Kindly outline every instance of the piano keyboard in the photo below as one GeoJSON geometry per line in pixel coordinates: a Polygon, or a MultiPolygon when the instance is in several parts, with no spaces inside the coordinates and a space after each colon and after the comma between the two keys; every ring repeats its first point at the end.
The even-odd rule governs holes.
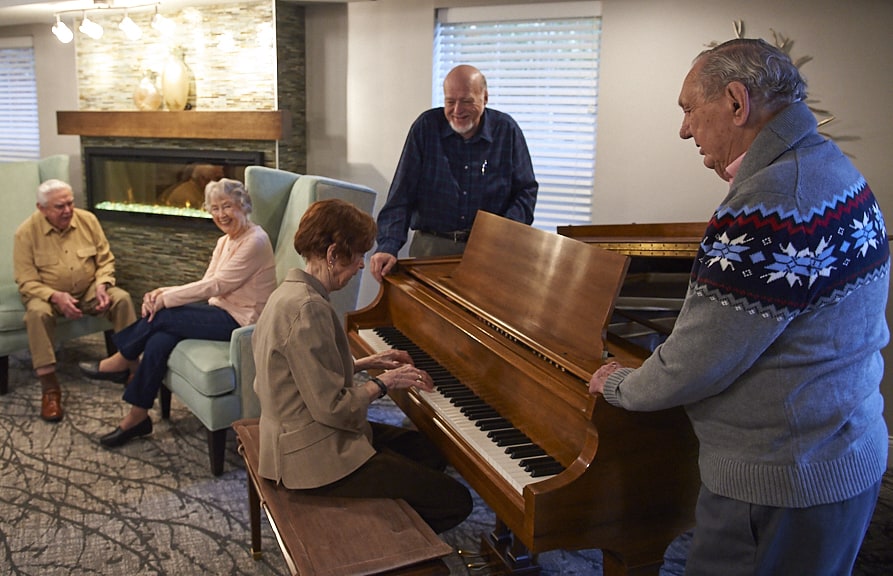
{"type": "Polygon", "coordinates": [[[402,349],[409,353],[415,365],[429,373],[433,378],[436,390],[431,393],[419,391],[419,396],[464,439],[520,494],[525,485],[543,480],[564,471],[563,466],[551,457],[481,399],[396,328],[392,327],[379,327],[374,329],[359,330],[359,336],[377,352],[392,348],[402,349]]]}

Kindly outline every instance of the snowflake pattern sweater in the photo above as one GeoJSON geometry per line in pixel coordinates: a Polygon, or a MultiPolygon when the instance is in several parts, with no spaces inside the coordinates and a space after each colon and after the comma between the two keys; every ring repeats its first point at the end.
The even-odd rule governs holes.
{"type": "Polygon", "coordinates": [[[876,483],[885,471],[888,439],[879,385],[884,369],[880,351],[890,339],[884,313],[888,289],[889,251],[883,217],[868,184],[837,146],[817,133],[816,120],[805,104],[797,103],[786,108],[764,127],[749,149],[728,194],[710,220],[693,267],[688,293],[672,334],[638,370],[620,369],[607,379],[604,395],[608,402],[634,411],[649,411],[684,405],[700,443],[699,463],[702,482],[712,493],[760,505],[802,508],[851,498],[876,483]]]}

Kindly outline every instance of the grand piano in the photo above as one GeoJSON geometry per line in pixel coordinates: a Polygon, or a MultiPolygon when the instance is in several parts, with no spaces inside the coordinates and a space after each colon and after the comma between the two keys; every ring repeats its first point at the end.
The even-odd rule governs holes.
{"type": "Polygon", "coordinates": [[[391,397],[417,427],[436,443],[451,463],[496,514],[494,531],[482,537],[482,551],[509,574],[538,574],[537,554],[548,550],[602,548],[606,575],[657,574],[668,543],[692,525],[698,487],[697,442],[682,409],[632,414],[587,393],[590,375],[610,357],[628,366],[638,366],[650,353],[642,341],[627,344],[621,335],[607,338],[617,318],[615,303],[623,286],[632,257],[619,251],[601,249],[572,238],[551,234],[490,214],[478,213],[464,254],[459,257],[402,260],[384,280],[375,302],[346,316],[346,325],[353,353],[359,358],[390,346],[405,349],[435,378],[436,393],[413,390],[391,391],[391,397]]]}

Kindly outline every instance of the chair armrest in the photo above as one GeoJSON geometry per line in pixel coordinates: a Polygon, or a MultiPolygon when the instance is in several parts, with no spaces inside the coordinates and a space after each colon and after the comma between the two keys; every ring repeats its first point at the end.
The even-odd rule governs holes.
{"type": "Polygon", "coordinates": [[[236,394],[240,396],[242,409],[242,418],[257,418],[260,413],[260,404],[253,388],[256,369],[253,355],[252,338],[255,326],[250,325],[238,328],[232,332],[230,343],[230,356],[235,375],[236,394]]]}

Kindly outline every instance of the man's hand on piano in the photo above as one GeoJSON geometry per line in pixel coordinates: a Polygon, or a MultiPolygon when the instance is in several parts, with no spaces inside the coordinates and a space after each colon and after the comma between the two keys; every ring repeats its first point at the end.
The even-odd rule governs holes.
{"type": "Polygon", "coordinates": [[[388,370],[397,368],[405,364],[412,365],[413,361],[407,351],[395,349],[387,349],[359,359],[355,360],[355,371],[370,370],[388,370]]]}
{"type": "Polygon", "coordinates": [[[384,275],[388,274],[397,262],[397,258],[393,255],[383,252],[377,252],[370,257],[370,271],[375,279],[379,282],[381,282],[384,275]]]}
{"type": "Polygon", "coordinates": [[[611,361],[600,367],[592,376],[589,383],[589,390],[590,394],[594,395],[603,393],[605,383],[608,377],[609,376],[618,369],[623,367],[616,361],[611,361]]]}
{"type": "Polygon", "coordinates": [[[430,375],[424,371],[407,364],[395,369],[386,371],[382,373],[377,377],[387,384],[388,389],[401,389],[415,387],[430,392],[434,391],[434,382],[430,375]]]}

